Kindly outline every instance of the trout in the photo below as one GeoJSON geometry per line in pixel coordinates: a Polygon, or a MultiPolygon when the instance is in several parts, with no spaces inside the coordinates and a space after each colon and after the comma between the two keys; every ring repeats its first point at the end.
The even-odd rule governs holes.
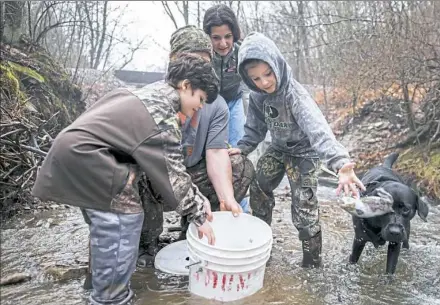
{"type": "Polygon", "coordinates": [[[349,213],[354,216],[362,218],[369,218],[383,215],[385,214],[394,212],[392,207],[394,201],[392,196],[382,188],[377,188],[377,196],[367,196],[359,198],[355,198],[347,196],[342,197],[338,199],[338,204],[339,202],[341,208],[349,213]]]}

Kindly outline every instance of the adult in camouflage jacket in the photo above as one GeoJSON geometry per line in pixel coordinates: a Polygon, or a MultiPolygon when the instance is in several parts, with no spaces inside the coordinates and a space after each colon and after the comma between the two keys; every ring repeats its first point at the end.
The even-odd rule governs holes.
{"type": "MultiPolygon", "coordinates": [[[[238,214],[242,211],[249,212],[249,206],[240,206],[237,202],[241,202],[247,191],[254,174],[254,169],[251,161],[243,155],[229,156],[227,151],[228,131],[228,121],[229,117],[228,106],[223,98],[219,94],[213,103],[205,106],[190,118],[182,117],[182,142],[184,158],[184,163],[188,172],[199,189],[209,200],[212,210],[226,210],[238,214]]],[[[148,265],[152,265],[155,255],[159,249],[159,236],[163,231],[163,211],[165,206],[165,201],[158,190],[154,189],[147,179],[141,179],[140,190],[146,217],[145,216],[141,237],[138,265],[143,267],[148,265]]],[[[200,29],[191,25],[180,28],[173,33],[170,40],[170,60],[174,60],[177,55],[185,52],[199,55],[207,61],[211,61],[212,53],[211,39],[200,29]]],[[[179,239],[185,238],[188,221],[186,217],[182,217],[181,225],[182,231],[179,239]]]]}

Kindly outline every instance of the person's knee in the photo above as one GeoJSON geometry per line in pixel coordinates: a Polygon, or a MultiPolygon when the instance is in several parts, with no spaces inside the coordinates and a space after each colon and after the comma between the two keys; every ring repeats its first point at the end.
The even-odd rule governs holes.
{"type": "Polygon", "coordinates": [[[317,200],[316,191],[314,188],[310,187],[301,187],[299,190],[298,194],[293,198],[296,199],[297,203],[300,207],[306,207],[312,208],[316,206],[317,206],[317,200]]]}
{"type": "Polygon", "coordinates": [[[274,203],[273,191],[266,181],[261,181],[257,179],[255,179],[251,182],[250,187],[251,199],[251,206],[254,210],[254,207],[262,205],[267,205],[269,202],[273,207],[274,203]]]}
{"type": "Polygon", "coordinates": [[[298,229],[298,236],[299,240],[303,241],[304,240],[308,240],[315,236],[320,232],[321,232],[321,227],[319,223],[316,223],[316,224],[304,226],[296,229],[298,229]]]}
{"type": "Polygon", "coordinates": [[[316,193],[316,188],[310,187],[302,187],[292,194],[292,210],[291,208],[293,222],[298,231],[300,241],[301,240],[307,240],[311,238],[317,234],[321,229],[319,222],[319,207],[317,198],[316,193]]]}

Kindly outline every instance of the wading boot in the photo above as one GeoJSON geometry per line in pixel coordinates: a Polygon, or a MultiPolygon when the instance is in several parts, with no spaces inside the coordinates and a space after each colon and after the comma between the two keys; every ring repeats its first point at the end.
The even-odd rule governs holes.
{"type": "Polygon", "coordinates": [[[145,268],[146,267],[153,267],[154,263],[155,257],[159,250],[158,240],[156,238],[155,240],[150,242],[147,244],[141,244],[139,247],[139,252],[137,262],[137,266],[145,268]]]}
{"type": "Polygon", "coordinates": [[[305,268],[319,268],[321,265],[321,261],[322,239],[322,234],[320,230],[316,235],[309,239],[302,241],[303,256],[302,267],[305,268]]]}

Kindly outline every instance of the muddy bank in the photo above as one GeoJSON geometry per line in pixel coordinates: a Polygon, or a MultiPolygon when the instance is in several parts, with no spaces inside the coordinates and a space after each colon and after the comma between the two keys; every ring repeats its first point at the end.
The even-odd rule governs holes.
{"type": "Polygon", "coordinates": [[[23,43],[15,47],[0,43],[0,97],[1,101],[0,144],[0,218],[5,219],[33,206],[34,199],[30,194],[38,169],[57,134],[85,110],[85,104],[82,100],[82,93],[79,87],[72,83],[66,71],[57,63],[40,47],[23,43]]]}

